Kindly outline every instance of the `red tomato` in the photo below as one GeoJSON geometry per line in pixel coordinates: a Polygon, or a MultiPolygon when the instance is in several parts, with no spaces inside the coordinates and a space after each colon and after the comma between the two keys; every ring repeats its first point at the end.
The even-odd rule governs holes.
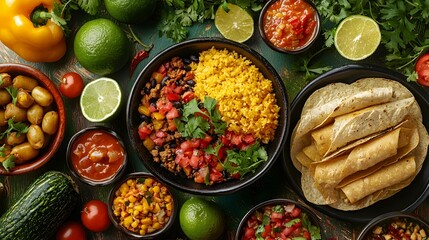
{"type": "Polygon", "coordinates": [[[63,77],[60,84],[59,85],[59,90],[63,96],[64,96],[68,98],[75,98],[80,96],[82,92],[84,87],[84,83],[82,77],[78,74],[74,72],[67,72],[63,77]]]}
{"type": "Polygon", "coordinates": [[[83,209],[81,213],[81,219],[84,226],[88,229],[94,232],[100,232],[104,231],[109,228],[110,224],[111,224],[110,220],[108,216],[108,210],[107,205],[103,202],[99,200],[91,200],[85,204],[83,209]]]}
{"type": "Polygon", "coordinates": [[[429,86],[429,53],[427,53],[419,57],[419,58],[415,66],[415,70],[417,73],[418,77],[417,82],[422,85],[425,86],[429,86]]]}
{"type": "Polygon", "coordinates": [[[56,240],[86,240],[86,233],[84,227],[79,223],[75,221],[68,221],[57,230],[56,235],[56,240]]]}

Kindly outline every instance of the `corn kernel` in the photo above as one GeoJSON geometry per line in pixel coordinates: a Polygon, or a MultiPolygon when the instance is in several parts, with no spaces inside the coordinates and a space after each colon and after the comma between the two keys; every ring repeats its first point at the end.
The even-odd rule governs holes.
{"type": "Polygon", "coordinates": [[[133,211],[133,216],[135,216],[139,215],[140,211],[136,210],[133,211]]]}
{"type": "Polygon", "coordinates": [[[145,235],[146,234],[146,230],[141,229],[139,232],[140,235],[145,235]]]}
{"type": "Polygon", "coordinates": [[[143,209],[143,205],[137,205],[136,207],[135,205],[135,210],[140,211],[144,210],[143,209]]]}
{"type": "Polygon", "coordinates": [[[146,186],[151,187],[153,184],[153,179],[151,178],[146,178],[144,183],[145,183],[146,186]]]}
{"type": "Polygon", "coordinates": [[[159,205],[157,202],[155,205],[154,212],[157,213],[161,210],[159,205]]]}
{"type": "Polygon", "coordinates": [[[139,222],[138,221],[134,221],[131,225],[131,227],[136,228],[138,227],[139,222]]]}
{"type": "Polygon", "coordinates": [[[138,112],[141,114],[143,114],[147,116],[150,116],[150,111],[148,107],[141,105],[138,107],[138,112]]]}
{"type": "Polygon", "coordinates": [[[157,222],[155,222],[154,224],[153,222],[152,228],[153,228],[157,230],[161,229],[161,225],[157,222]]]}
{"type": "Polygon", "coordinates": [[[159,186],[154,186],[153,189],[154,194],[155,193],[159,193],[160,191],[160,190],[159,186]]]}
{"type": "Polygon", "coordinates": [[[166,205],[166,209],[170,211],[173,209],[171,208],[173,208],[171,203],[167,203],[166,205]]]}
{"type": "Polygon", "coordinates": [[[133,186],[134,185],[134,181],[132,179],[128,179],[127,182],[128,187],[129,186],[133,186]]]}
{"type": "Polygon", "coordinates": [[[152,220],[148,217],[147,217],[143,219],[142,218],[141,223],[144,225],[151,225],[152,224],[152,220]]]}
{"type": "Polygon", "coordinates": [[[128,199],[130,203],[135,203],[137,199],[132,195],[128,198],[128,199]]]}
{"type": "Polygon", "coordinates": [[[124,221],[124,225],[127,227],[129,227],[133,221],[132,216],[129,216],[125,218],[124,221]]]}
{"type": "Polygon", "coordinates": [[[153,118],[157,120],[161,120],[165,119],[165,115],[158,112],[154,112],[151,114],[152,118],[153,118]]]}

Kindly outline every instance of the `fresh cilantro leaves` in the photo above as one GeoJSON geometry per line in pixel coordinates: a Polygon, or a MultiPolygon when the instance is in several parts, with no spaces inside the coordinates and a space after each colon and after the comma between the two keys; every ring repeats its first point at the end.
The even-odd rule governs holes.
{"type": "Polygon", "coordinates": [[[14,166],[15,168],[15,157],[14,155],[10,155],[9,157],[5,159],[2,163],[2,165],[8,173],[14,166]]]}
{"type": "Polygon", "coordinates": [[[12,98],[12,102],[15,106],[16,105],[18,92],[18,89],[12,86],[7,87],[5,88],[6,90],[12,98]]]}
{"type": "Polygon", "coordinates": [[[20,122],[15,123],[12,118],[10,119],[8,119],[7,124],[8,122],[8,127],[5,131],[0,133],[0,140],[14,131],[16,131],[18,135],[19,134],[25,134],[27,133],[29,128],[27,124],[20,122]]]}
{"type": "Polygon", "coordinates": [[[232,150],[227,150],[227,156],[223,165],[226,171],[232,175],[238,173],[242,178],[246,173],[250,172],[254,172],[259,165],[264,162],[268,160],[268,155],[264,147],[257,142],[242,151],[236,152],[232,150]]]}
{"type": "Polygon", "coordinates": [[[264,0],[210,0],[206,1],[202,0],[164,0],[164,11],[162,15],[163,22],[159,34],[160,36],[164,35],[176,42],[184,41],[187,37],[189,32],[188,27],[192,26],[195,23],[210,19],[214,20],[215,12],[219,6],[227,7],[226,3],[232,3],[246,9],[250,9],[253,11],[259,11],[264,4],[264,0]]]}
{"type": "Polygon", "coordinates": [[[306,213],[302,213],[302,219],[301,219],[303,227],[307,228],[310,233],[311,237],[312,240],[319,240],[323,239],[321,237],[320,228],[316,226],[312,225],[308,215],[306,213]]]}
{"type": "Polygon", "coordinates": [[[219,113],[216,108],[217,101],[214,99],[209,97],[205,97],[203,107],[206,111],[201,110],[198,105],[199,105],[196,99],[194,99],[185,104],[183,109],[182,116],[175,120],[176,125],[182,137],[190,139],[195,138],[204,138],[208,130],[213,126],[215,134],[221,134],[225,131],[226,127],[226,123],[222,121],[219,113]]]}

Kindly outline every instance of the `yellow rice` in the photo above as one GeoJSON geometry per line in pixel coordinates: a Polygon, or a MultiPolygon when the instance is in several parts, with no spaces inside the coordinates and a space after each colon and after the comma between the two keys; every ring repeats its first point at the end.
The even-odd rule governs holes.
{"type": "Polygon", "coordinates": [[[200,53],[199,63],[192,66],[195,74],[195,80],[196,84],[194,88],[195,96],[203,101],[205,95],[218,100],[218,109],[222,116],[222,120],[226,122],[228,126],[228,130],[241,134],[251,134],[264,143],[273,140],[278,123],[279,108],[276,102],[275,94],[273,93],[272,82],[264,77],[257,67],[249,60],[234,52],[230,52],[226,49],[222,50],[212,48],[200,53]]]}

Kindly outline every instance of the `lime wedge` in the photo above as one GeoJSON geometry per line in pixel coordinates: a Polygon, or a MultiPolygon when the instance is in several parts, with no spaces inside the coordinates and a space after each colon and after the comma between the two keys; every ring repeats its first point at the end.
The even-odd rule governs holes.
{"type": "Polygon", "coordinates": [[[115,116],[116,113],[118,112],[121,105],[121,101],[122,93],[119,84],[114,80],[110,78],[103,77],[92,81],[85,86],[81,95],[80,100],[80,105],[82,113],[87,120],[93,122],[102,122],[106,121],[115,116]]]}
{"type": "Polygon", "coordinates": [[[254,30],[254,24],[252,16],[248,14],[245,10],[238,6],[233,4],[228,4],[229,11],[227,13],[221,5],[217,10],[215,16],[215,25],[219,31],[225,38],[238,42],[244,42],[250,38],[253,34],[254,30]]]}
{"type": "Polygon", "coordinates": [[[346,58],[350,60],[361,60],[366,58],[374,53],[379,45],[381,40],[381,35],[379,27],[377,23],[371,18],[365,16],[359,15],[353,15],[344,19],[339,25],[336,31],[334,39],[334,43],[336,48],[341,55],[346,58]]]}

